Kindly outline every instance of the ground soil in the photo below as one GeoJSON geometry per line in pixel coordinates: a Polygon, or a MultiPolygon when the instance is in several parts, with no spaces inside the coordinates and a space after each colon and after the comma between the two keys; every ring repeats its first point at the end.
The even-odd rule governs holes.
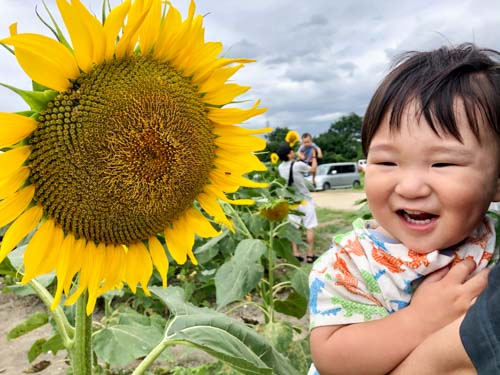
{"type": "MultiPolygon", "coordinates": [[[[65,361],[65,352],[59,352],[56,356],[49,354],[40,355],[31,365],[27,359],[27,353],[34,341],[40,338],[48,338],[51,333],[51,327],[46,325],[23,336],[12,340],[7,340],[6,336],[8,332],[36,311],[44,311],[44,306],[35,296],[21,297],[11,294],[0,294],[0,375],[20,375],[28,373],[37,373],[43,375],[65,375],[68,367],[65,361]],[[41,370],[37,369],[37,366],[45,368],[41,370]]],[[[342,190],[329,190],[312,193],[313,199],[317,207],[339,210],[355,210],[359,208],[354,202],[365,197],[364,191],[342,190]]],[[[307,316],[300,322],[293,322],[297,325],[306,325],[307,316]]],[[[2,283],[0,278],[0,291],[2,288],[2,283]]],[[[242,312],[243,316],[249,312],[242,312]]]]}

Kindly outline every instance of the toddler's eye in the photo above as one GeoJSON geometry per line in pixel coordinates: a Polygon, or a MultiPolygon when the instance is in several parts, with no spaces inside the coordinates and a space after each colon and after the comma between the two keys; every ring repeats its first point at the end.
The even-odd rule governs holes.
{"type": "Polygon", "coordinates": [[[385,162],[379,162],[375,163],[376,165],[389,166],[396,166],[396,163],[395,162],[391,162],[387,161],[385,162]]]}
{"type": "Polygon", "coordinates": [[[449,163],[434,163],[433,165],[432,163],[432,167],[439,168],[454,166],[457,164],[449,163]]]}

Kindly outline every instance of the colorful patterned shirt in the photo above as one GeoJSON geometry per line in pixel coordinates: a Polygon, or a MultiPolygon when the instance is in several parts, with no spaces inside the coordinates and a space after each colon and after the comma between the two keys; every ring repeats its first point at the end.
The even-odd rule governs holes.
{"type": "MultiPolygon", "coordinates": [[[[498,257],[499,247],[495,245],[496,237],[494,221],[486,217],[479,227],[464,241],[458,247],[442,251],[434,251],[427,254],[420,254],[386,237],[382,233],[370,228],[369,223],[359,219],[353,221],[353,230],[346,234],[335,236],[331,247],[315,262],[309,277],[310,295],[309,299],[310,329],[321,326],[351,324],[380,319],[407,306],[414,290],[423,277],[445,266],[454,264],[466,258],[472,258],[478,265],[473,275],[483,269],[498,257]]],[[[307,374],[313,375],[319,374],[313,364],[307,374]]]]}
{"type": "Polygon", "coordinates": [[[344,235],[339,235],[334,238],[333,245],[315,262],[309,277],[310,299],[309,305],[310,315],[310,329],[319,326],[349,324],[379,319],[408,305],[417,282],[423,277],[445,266],[456,263],[466,258],[472,258],[477,263],[476,273],[487,266],[499,249],[495,247],[496,236],[493,219],[485,218],[484,222],[464,241],[456,248],[443,251],[435,251],[425,254],[420,254],[406,247],[402,244],[393,242],[379,232],[369,228],[369,224],[360,219],[354,221],[352,231],[344,235]]]}

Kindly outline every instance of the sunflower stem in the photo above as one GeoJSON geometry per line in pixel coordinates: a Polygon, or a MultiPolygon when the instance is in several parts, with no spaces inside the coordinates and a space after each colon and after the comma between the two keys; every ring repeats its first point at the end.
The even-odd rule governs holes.
{"type": "Polygon", "coordinates": [[[72,353],[72,366],[74,375],[91,375],[92,371],[92,348],[91,344],[92,334],[92,314],[88,315],[86,313],[86,308],[88,297],[87,291],[77,299],[75,318],[75,344],[72,353]]]}
{"type": "Polygon", "coordinates": [[[273,294],[274,278],[274,255],[273,251],[274,231],[274,227],[275,225],[273,221],[270,221],[269,239],[268,252],[268,280],[269,284],[268,289],[269,317],[270,323],[274,322],[274,298],[273,294]]]}
{"type": "Polygon", "coordinates": [[[169,339],[168,337],[164,339],[154,348],[148,354],[141,362],[138,367],[137,366],[131,375],[140,375],[144,374],[146,370],[150,367],[160,354],[169,346],[181,343],[186,343],[181,340],[169,339]]]}
{"type": "Polygon", "coordinates": [[[51,313],[56,324],[56,328],[62,339],[64,347],[69,350],[71,350],[73,346],[74,342],[71,338],[74,334],[74,328],[70,324],[67,319],[61,306],[57,306],[56,308],[52,310],[51,306],[53,302],[53,298],[46,288],[41,285],[37,280],[33,279],[29,282],[30,286],[35,292],[42,301],[47,307],[49,312],[51,313]]]}

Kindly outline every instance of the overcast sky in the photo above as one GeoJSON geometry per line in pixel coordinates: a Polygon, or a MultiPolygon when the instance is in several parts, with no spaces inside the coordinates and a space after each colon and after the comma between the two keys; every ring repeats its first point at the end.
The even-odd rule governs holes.
{"type": "MultiPolygon", "coordinates": [[[[252,100],[260,98],[263,106],[268,107],[267,113],[246,123],[251,127],[264,126],[285,127],[317,135],[327,130],[330,124],[343,115],[353,112],[362,116],[376,86],[388,71],[392,57],[407,50],[426,50],[444,45],[474,42],[480,46],[500,49],[500,3],[494,0],[453,0],[447,1],[425,0],[414,1],[328,0],[197,0],[197,12],[205,15],[206,40],[222,41],[227,56],[252,58],[258,61],[248,65],[233,77],[238,83],[252,86],[252,90],[242,98],[252,100]]],[[[17,21],[19,32],[49,33],[35,17],[35,5],[44,14],[42,0],[0,0],[0,36],[8,36],[8,25],[17,21]]],[[[4,49],[0,47],[0,82],[29,90],[30,82],[13,57],[4,49]]],[[[8,90],[0,87],[0,111],[11,112],[26,109],[26,105],[8,90]]],[[[81,0],[99,15],[101,0],[81,0]]],[[[188,0],[171,0],[186,15],[188,0]]],[[[46,0],[47,5],[56,13],[55,0],[46,0]]],[[[118,1],[112,0],[115,6],[118,1]]]]}

